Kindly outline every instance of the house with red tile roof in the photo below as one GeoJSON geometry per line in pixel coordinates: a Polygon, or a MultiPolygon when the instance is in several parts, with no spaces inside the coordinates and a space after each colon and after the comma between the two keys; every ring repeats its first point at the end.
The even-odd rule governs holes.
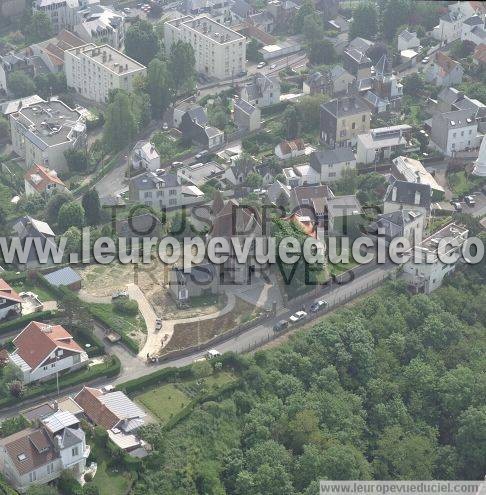
{"type": "Polygon", "coordinates": [[[22,309],[22,299],[18,293],[14,290],[12,288],[4,279],[0,278],[0,321],[4,319],[13,314],[20,314],[22,309]]]}
{"type": "Polygon", "coordinates": [[[64,183],[58,176],[56,171],[35,163],[26,173],[24,177],[25,192],[26,196],[45,193],[50,194],[54,191],[66,192],[68,190],[64,183]]]}
{"type": "Polygon", "coordinates": [[[275,153],[279,159],[285,160],[299,156],[305,154],[306,148],[303,140],[299,138],[294,140],[285,140],[278,144],[275,149],[275,153]]]}
{"type": "Polygon", "coordinates": [[[88,361],[87,353],[83,350],[68,331],[60,325],[53,325],[32,321],[27,325],[13,341],[15,349],[10,355],[10,360],[21,369],[23,376],[23,382],[28,383],[52,378],[59,372],[72,371],[86,365],[88,361]]]}
{"type": "Polygon", "coordinates": [[[424,75],[427,82],[430,82],[438,86],[452,86],[456,84],[460,84],[462,81],[464,70],[461,64],[442,52],[437,51],[431,61],[428,65],[424,75]]]}

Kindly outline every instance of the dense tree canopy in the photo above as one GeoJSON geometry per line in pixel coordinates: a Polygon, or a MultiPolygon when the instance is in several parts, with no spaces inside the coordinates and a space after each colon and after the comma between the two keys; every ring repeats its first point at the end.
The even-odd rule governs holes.
{"type": "Polygon", "coordinates": [[[350,41],[356,37],[361,37],[372,40],[376,37],[378,29],[378,17],[376,5],[371,2],[360,2],[353,12],[353,20],[350,27],[349,36],[350,41]]]}
{"type": "Polygon", "coordinates": [[[127,55],[146,66],[150,63],[151,60],[155,57],[159,50],[159,39],[156,32],[154,31],[153,24],[144,20],[140,20],[128,27],[125,37],[125,51],[127,55]]]}

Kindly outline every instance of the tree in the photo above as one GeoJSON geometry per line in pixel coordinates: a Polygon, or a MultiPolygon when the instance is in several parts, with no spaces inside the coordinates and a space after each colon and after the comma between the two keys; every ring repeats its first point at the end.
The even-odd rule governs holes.
{"type": "Polygon", "coordinates": [[[314,65],[328,65],[333,63],[336,57],[335,49],[333,45],[330,41],[326,40],[317,40],[310,43],[309,59],[310,63],[314,65]]]}
{"type": "Polygon", "coordinates": [[[0,117],[0,141],[6,140],[10,135],[10,126],[8,121],[5,117],[1,116],[0,117]]]}
{"type": "Polygon", "coordinates": [[[105,117],[106,120],[104,130],[103,140],[105,147],[108,151],[118,151],[132,142],[137,132],[137,124],[130,104],[130,100],[127,94],[123,92],[117,92],[112,103],[109,104],[106,110],[105,117]]]}
{"type": "Polygon", "coordinates": [[[381,21],[381,30],[386,40],[390,41],[393,40],[399,26],[407,24],[410,15],[411,7],[410,0],[389,0],[383,10],[383,13],[381,21]]]}
{"type": "Polygon", "coordinates": [[[213,126],[220,129],[224,129],[228,123],[229,119],[229,116],[221,106],[217,107],[209,113],[208,117],[209,123],[213,126]]]}
{"type": "Polygon", "coordinates": [[[179,41],[172,45],[169,60],[169,72],[171,75],[173,83],[173,87],[176,91],[181,92],[189,91],[193,89],[195,84],[195,57],[193,48],[190,44],[182,41],[179,41]]]}
{"type": "Polygon", "coordinates": [[[84,224],[84,219],[85,213],[83,207],[78,203],[74,201],[70,201],[70,202],[63,204],[59,211],[58,218],[58,224],[60,231],[65,232],[72,226],[76,227],[80,230],[84,224]]]}
{"type": "Polygon", "coordinates": [[[43,41],[52,37],[53,33],[53,29],[52,24],[49,17],[45,13],[40,11],[37,11],[33,13],[28,29],[27,36],[32,42],[38,42],[43,41]]]}
{"type": "Polygon", "coordinates": [[[295,139],[299,136],[301,124],[300,116],[297,110],[296,106],[292,105],[287,107],[282,116],[282,125],[285,133],[286,139],[295,139]]]}
{"type": "Polygon", "coordinates": [[[321,40],[323,35],[323,27],[321,19],[314,14],[310,14],[304,18],[303,29],[303,33],[306,40],[308,44],[312,44],[321,40]]]}
{"type": "Polygon", "coordinates": [[[315,95],[309,95],[303,96],[297,104],[297,107],[304,131],[312,132],[319,128],[320,122],[320,105],[329,99],[326,95],[319,94],[315,95]]]}
{"type": "Polygon", "coordinates": [[[64,156],[65,156],[68,167],[72,172],[81,173],[87,172],[88,164],[88,158],[87,154],[85,150],[77,149],[71,149],[64,152],[64,156]]]}
{"type": "Polygon", "coordinates": [[[150,98],[151,109],[154,117],[160,117],[169,106],[173,99],[174,93],[170,86],[171,78],[170,78],[166,63],[158,59],[153,59],[148,66],[146,88],[150,98]]]}
{"type": "Polygon", "coordinates": [[[63,204],[70,202],[72,198],[69,193],[55,191],[52,195],[47,203],[45,213],[46,219],[49,224],[53,224],[57,222],[59,211],[63,204]]]}
{"type": "Polygon", "coordinates": [[[9,89],[16,98],[20,98],[24,97],[29,96],[35,93],[35,85],[32,79],[23,72],[21,71],[14,71],[8,75],[8,80],[7,84],[9,89]]]}
{"type": "Polygon", "coordinates": [[[315,16],[316,14],[315,8],[313,2],[310,0],[305,0],[298,11],[297,15],[295,16],[294,23],[294,31],[298,34],[303,33],[304,27],[304,20],[309,16],[315,16]]]}
{"type": "Polygon", "coordinates": [[[98,225],[101,219],[101,205],[99,195],[96,189],[91,189],[84,194],[82,198],[82,205],[84,209],[85,213],[86,221],[88,225],[98,225]]]}
{"type": "Polygon", "coordinates": [[[450,49],[449,53],[452,58],[456,60],[466,58],[474,52],[475,46],[471,41],[467,40],[462,41],[458,40],[460,42],[455,42],[450,49]]]}
{"type": "Polygon", "coordinates": [[[128,28],[125,37],[125,51],[128,56],[136,60],[146,66],[153,60],[159,50],[159,39],[153,28],[153,24],[144,20],[139,20],[128,28]]]}
{"type": "Polygon", "coordinates": [[[246,182],[249,188],[256,189],[262,186],[263,182],[263,178],[257,173],[253,172],[248,175],[246,182]]]}
{"type": "Polygon", "coordinates": [[[464,478],[465,479],[481,479],[484,475],[486,452],[486,406],[476,408],[471,407],[461,414],[458,421],[457,448],[464,478]]]}
{"type": "Polygon", "coordinates": [[[257,63],[263,60],[263,57],[259,51],[262,45],[257,39],[253,38],[251,38],[251,39],[247,46],[247,50],[246,52],[247,58],[250,62],[254,62],[257,63]]]}
{"type": "Polygon", "coordinates": [[[66,238],[66,245],[64,253],[67,256],[73,253],[81,253],[81,246],[82,238],[80,229],[78,227],[72,226],[62,235],[66,238]]]}
{"type": "Polygon", "coordinates": [[[419,74],[416,73],[405,76],[402,81],[403,85],[403,91],[404,95],[416,96],[423,92],[425,88],[425,82],[419,74]]]}
{"type": "Polygon", "coordinates": [[[33,485],[28,488],[26,495],[58,495],[58,491],[52,486],[48,485],[33,485]]]}
{"type": "Polygon", "coordinates": [[[375,4],[371,2],[360,2],[357,7],[353,11],[353,20],[350,27],[349,37],[350,41],[356,37],[362,37],[366,39],[374,39],[377,33],[377,10],[375,4]]]}

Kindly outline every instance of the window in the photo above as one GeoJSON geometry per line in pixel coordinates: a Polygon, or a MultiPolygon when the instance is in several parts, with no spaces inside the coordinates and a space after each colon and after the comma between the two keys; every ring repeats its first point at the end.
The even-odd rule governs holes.
{"type": "Polygon", "coordinates": [[[51,463],[47,465],[47,474],[52,474],[54,471],[54,467],[53,463],[51,463]]]}
{"type": "Polygon", "coordinates": [[[342,137],[346,136],[346,130],[344,129],[345,130],[341,130],[340,133],[340,137],[342,137]]]}
{"type": "Polygon", "coordinates": [[[455,131],[453,134],[453,138],[456,138],[457,133],[455,131]]]}
{"type": "Polygon", "coordinates": [[[177,199],[175,198],[173,198],[169,200],[169,205],[172,206],[177,204],[177,199]]]}
{"type": "Polygon", "coordinates": [[[354,121],[352,124],[352,129],[355,129],[356,125],[356,124],[354,121]]]}
{"type": "Polygon", "coordinates": [[[464,131],[461,131],[461,137],[465,136],[464,135],[464,131]]]}
{"type": "Polygon", "coordinates": [[[146,198],[150,198],[152,197],[152,193],[151,191],[147,191],[144,193],[144,197],[146,198]]]}
{"type": "Polygon", "coordinates": [[[169,192],[169,195],[172,196],[176,195],[176,191],[175,189],[171,189],[169,192]]]}
{"type": "Polygon", "coordinates": [[[48,366],[44,366],[43,369],[45,372],[48,368],[48,366]]]}
{"type": "Polygon", "coordinates": [[[364,114],[362,117],[362,122],[365,122],[366,121],[366,117],[364,114]]]}
{"type": "Polygon", "coordinates": [[[79,454],[79,448],[80,447],[76,446],[72,448],[72,455],[73,457],[77,457],[79,454]]]}
{"type": "Polygon", "coordinates": [[[36,481],[37,477],[36,476],[36,472],[34,471],[29,473],[29,482],[32,482],[36,481]]]}
{"type": "Polygon", "coordinates": [[[330,172],[329,175],[330,179],[331,178],[336,176],[336,172],[330,172]]]}

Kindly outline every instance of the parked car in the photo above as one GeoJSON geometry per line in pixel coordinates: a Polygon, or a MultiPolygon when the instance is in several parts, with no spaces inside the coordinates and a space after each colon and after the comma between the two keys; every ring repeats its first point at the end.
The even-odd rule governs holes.
{"type": "Polygon", "coordinates": [[[470,207],[472,207],[476,205],[476,201],[475,201],[474,197],[469,195],[470,196],[465,196],[464,200],[466,204],[470,207]]]}
{"type": "Polygon", "coordinates": [[[197,160],[199,160],[206,156],[209,152],[209,150],[204,150],[197,154],[196,154],[194,158],[197,160]]]}
{"type": "Polygon", "coordinates": [[[276,68],[276,64],[272,64],[270,67],[271,71],[272,70],[276,68]]]}
{"type": "Polygon", "coordinates": [[[285,320],[281,320],[275,324],[273,328],[274,332],[280,332],[284,330],[289,326],[289,322],[285,320]]]}
{"type": "Polygon", "coordinates": [[[121,298],[128,298],[129,296],[127,291],[117,291],[112,294],[112,300],[118,299],[121,298]]]}
{"type": "Polygon", "coordinates": [[[298,311],[295,313],[289,318],[291,323],[295,323],[307,317],[307,313],[304,311],[298,311]]]}
{"type": "Polygon", "coordinates": [[[158,318],[157,317],[155,324],[155,330],[157,331],[161,329],[162,327],[162,319],[158,318]]]}
{"type": "Polygon", "coordinates": [[[429,57],[424,57],[422,60],[422,64],[427,64],[429,61],[429,57]]]}
{"type": "Polygon", "coordinates": [[[460,202],[455,201],[451,201],[451,205],[452,205],[455,211],[462,211],[462,206],[460,202]]]}
{"type": "Polygon", "coordinates": [[[183,162],[178,161],[174,161],[172,164],[172,167],[175,168],[180,167],[184,165],[183,162]]]}
{"type": "Polygon", "coordinates": [[[263,61],[257,64],[257,68],[260,69],[266,66],[266,62],[263,61]]]}
{"type": "Polygon", "coordinates": [[[162,128],[164,131],[168,130],[169,127],[168,126],[167,122],[164,122],[162,126],[162,128]]]}
{"type": "Polygon", "coordinates": [[[220,356],[221,354],[220,352],[214,349],[210,349],[206,354],[206,358],[209,359],[211,359],[220,356]]]}
{"type": "Polygon", "coordinates": [[[309,309],[311,313],[316,313],[324,309],[328,306],[328,302],[324,300],[319,300],[311,305],[309,309]]]}

